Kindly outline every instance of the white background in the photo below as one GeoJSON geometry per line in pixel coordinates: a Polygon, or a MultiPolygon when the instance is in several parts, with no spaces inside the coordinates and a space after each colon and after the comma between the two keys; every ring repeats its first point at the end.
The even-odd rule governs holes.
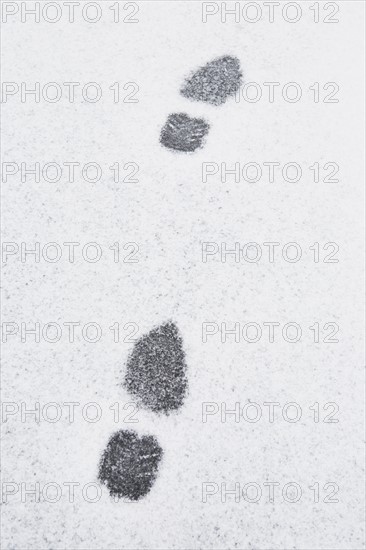
{"type": "Polygon", "coordinates": [[[34,403],[98,402],[104,411],[100,423],[88,423],[77,414],[75,423],[23,422],[17,414],[2,425],[3,482],[38,483],[97,482],[98,460],[111,434],[123,428],[156,435],[165,452],[158,479],[150,494],[138,504],[112,502],[105,491],[97,503],[87,503],[76,489],[75,503],[69,503],[66,490],[58,503],[22,501],[18,492],[3,507],[2,543],[6,549],[339,549],[363,549],[363,342],[362,338],[363,132],[363,2],[340,2],[339,24],[314,23],[309,2],[300,2],[304,13],[296,24],[285,22],[280,11],[271,24],[265,14],[257,23],[221,21],[219,13],[203,24],[201,2],[182,1],[140,2],[137,24],[112,23],[111,2],[101,2],[103,17],[95,25],[82,20],[77,10],[74,24],[67,21],[65,7],[59,23],[21,21],[18,13],[3,24],[3,81],[22,83],[99,82],[104,96],[95,104],[81,100],[79,91],[74,104],[69,103],[66,92],[58,103],[20,101],[20,93],[3,103],[3,163],[98,162],[104,169],[102,180],[91,184],[78,177],[75,182],[20,181],[19,173],[3,184],[3,241],[19,243],[98,242],[104,250],[101,260],[94,264],[83,260],[35,263],[31,256],[22,264],[19,253],[3,263],[3,322],[28,323],[98,322],[104,330],[101,340],[93,345],[79,337],[69,344],[66,331],[57,344],[11,336],[3,346],[3,401],[34,403]],[[132,400],[119,386],[132,343],[114,343],[109,327],[116,321],[137,323],[140,335],[170,318],[177,322],[185,343],[190,391],[181,413],[166,418],[139,411],[137,424],[114,424],[110,404],[132,400]],[[219,108],[192,103],[178,95],[185,76],[212,58],[228,54],[239,57],[246,82],[299,82],[304,94],[298,103],[285,102],[278,92],[274,104],[265,97],[256,103],[232,99],[219,108]],[[256,183],[221,181],[218,175],[202,183],[202,162],[242,162],[298,162],[305,172],[299,183],[260,181],[256,183]],[[201,245],[206,241],[233,243],[298,242],[305,253],[298,263],[262,259],[257,263],[211,260],[202,264],[201,245]],[[295,344],[263,337],[258,343],[220,341],[219,334],[202,343],[202,322],[233,323],[296,322],[303,328],[303,338],[295,344]],[[208,118],[211,127],[205,148],[192,155],[175,154],[159,146],[159,131],[172,111],[208,118]],[[300,403],[304,415],[298,423],[284,422],[280,413],[273,425],[264,418],[255,423],[214,416],[202,424],[202,402],[226,402],[228,408],[251,401],[262,405],[267,401],[300,403]],[[255,504],[217,494],[202,503],[203,482],[226,483],[228,488],[256,481],[263,489],[262,499],[255,504]],[[116,242],[137,242],[140,248],[138,264],[114,263],[109,246],[116,242]],[[339,343],[313,343],[308,327],[315,323],[337,322],[339,343]],[[332,161],[340,165],[339,183],[314,183],[309,166],[332,161]],[[139,164],[138,183],[114,183],[108,167],[115,162],[139,164]],[[115,83],[137,82],[139,103],[113,103],[109,86],[115,83]],[[314,103],[309,87],[314,83],[338,82],[338,103],[314,103]],[[338,423],[314,422],[309,408],[314,402],[339,404],[338,423]],[[338,503],[315,503],[310,488],[315,482],[339,484],[338,503]],[[309,245],[337,242],[339,263],[314,263],[309,245]],[[299,503],[283,502],[281,487],[295,481],[304,489],[299,503]],[[280,482],[274,503],[268,503],[265,481],[280,482]]]}

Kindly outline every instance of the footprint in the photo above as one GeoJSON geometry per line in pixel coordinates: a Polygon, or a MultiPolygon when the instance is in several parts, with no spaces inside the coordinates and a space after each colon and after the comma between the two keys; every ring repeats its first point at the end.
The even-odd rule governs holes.
{"type": "Polygon", "coordinates": [[[182,406],[187,389],[185,354],[183,350],[183,342],[175,323],[169,322],[154,329],[138,340],[128,360],[124,386],[137,400],[140,405],[154,412],[164,412],[165,414],[178,409],[182,406]]]}
{"type": "Polygon", "coordinates": [[[147,494],[150,490],[156,478],[159,463],[163,454],[163,450],[153,436],[143,436],[140,438],[137,433],[133,431],[121,430],[114,434],[110,439],[101,459],[99,470],[99,480],[107,486],[112,497],[125,498],[136,501],[147,494]]]}
{"type": "MultiPolygon", "coordinates": [[[[181,95],[192,101],[201,101],[216,106],[223,104],[230,96],[234,95],[241,85],[242,77],[239,60],[231,56],[224,56],[215,59],[191,74],[185,81],[180,90],[181,95]]],[[[184,113],[175,113],[169,115],[167,120],[161,131],[160,142],[164,147],[175,151],[192,152],[202,147],[210,126],[204,119],[192,118],[184,113]]]]}
{"type": "MultiPolygon", "coordinates": [[[[123,385],[141,406],[154,412],[168,414],[179,409],[183,404],[187,391],[187,386],[185,354],[183,350],[183,342],[176,325],[171,321],[152,330],[137,341],[127,361],[126,373],[123,385]]],[[[99,480],[106,485],[112,497],[125,498],[136,501],[148,494],[157,476],[159,464],[163,455],[163,451],[155,437],[150,435],[139,437],[135,431],[121,430],[112,435],[102,456],[99,466],[99,480]]]]}
{"type": "Polygon", "coordinates": [[[191,152],[202,146],[203,138],[207,135],[209,128],[208,123],[203,119],[195,118],[191,118],[184,113],[170,114],[161,132],[160,141],[164,147],[178,151],[191,152]]]}
{"type": "Polygon", "coordinates": [[[237,58],[229,56],[224,56],[215,59],[199,69],[188,78],[186,80],[180,91],[181,94],[188,99],[196,101],[202,101],[217,106],[222,104],[239,89],[241,83],[242,77],[239,60],[237,58]]]}

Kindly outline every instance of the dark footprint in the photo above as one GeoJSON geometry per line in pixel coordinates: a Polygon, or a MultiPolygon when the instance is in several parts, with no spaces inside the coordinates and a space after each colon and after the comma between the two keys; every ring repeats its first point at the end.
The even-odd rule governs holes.
{"type": "Polygon", "coordinates": [[[160,139],[161,144],[167,148],[179,151],[188,152],[192,152],[201,147],[203,139],[208,132],[209,126],[203,119],[191,118],[187,115],[183,113],[177,114],[170,114],[161,132],[160,139]]]}
{"type": "Polygon", "coordinates": [[[182,340],[177,327],[174,323],[170,322],[153,329],[136,343],[128,360],[124,386],[138,401],[140,405],[155,412],[162,412],[166,414],[181,407],[183,403],[187,388],[185,355],[182,346],[182,340]]]}
{"type": "Polygon", "coordinates": [[[191,100],[198,101],[202,101],[217,106],[222,104],[240,88],[242,77],[239,60],[237,58],[229,56],[225,56],[216,59],[206,64],[191,75],[185,82],[180,91],[183,96],[191,100]]]}
{"type": "MultiPolygon", "coordinates": [[[[231,56],[224,56],[215,59],[197,70],[187,78],[180,91],[181,95],[193,101],[201,101],[216,106],[221,105],[240,88],[242,77],[239,60],[231,56]]],[[[182,112],[169,115],[160,135],[160,143],[165,147],[176,151],[193,152],[203,146],[203,139],[208,133],[209,125],[205,120],[192,118],[182,112]]]]}
{"type": "Polygon", "coordinates": [[[156,439],[152,436],[143,436],[139,438],[136,432],[121,430],[113,435],[109,441],[101,459],[99,467],[99,480],[107,486],[111,496],[136,501],[145,496],[150,490],[153,485],[157,475],[158,466],[163,454],[163,452],[156,439]]]}
{"type": "MultiPolygon", "coordinates": [[[[172,322],[168,322],[152,330],[137,341],[127,361],[127,369],[124,382],[124,386],[138,401],[140,405],[157,413],[162,412],[166,414],[179,409],[182,405],[187,392],[186,364],[182,338],[176,325],[172,322]]],[[[152,436],[144,436],[140,438],[135,432],[122,430],[111,437],[101,459],[99,467],[99,480],[107,486],[112,497],[125,498],[136,501],[145,496],[150,490],[157,476],[159,463],[162,457],[163,452],[156,439],[152,436]]]]}

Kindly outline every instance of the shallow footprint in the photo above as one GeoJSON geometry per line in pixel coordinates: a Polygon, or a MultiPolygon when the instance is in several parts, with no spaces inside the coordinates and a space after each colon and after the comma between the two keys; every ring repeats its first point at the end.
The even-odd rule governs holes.
{"type": "Polygon", "coordinates": [[[160,143],[166,148],[184,152],[193,152],[202,146],[203,140],[207,134],[209,129],[209,125],[204,119],[196,118],[192,118],[183,113],[170,114],[161,132],[160,137],[160,143]]]}
{"type": "Polygon", "coordinates": [[[152,435],[139,437],[136,432],[132,431],[121,430],[113,435],[110,439],[101,459],[99,467],[99,480],[107,486],[112,497],[124,498],[135,501],[147,495],[154,483],[157,475],[158,466],[164,452],[155,438],[152,435]]]}
{"type": "Polygon", "coordinates": [[[182,338],[177,327],[172,321],[154,329],[137,341],[127,362],[127,367],[124,384],[125,389],[136,398],[140,405],[155,412],[162,412],[166,414],[181,407],[187,391],[186,364],[182,338]]]}
{"type": "Polygon", "coordinates": [[[239,60],[235,57],[229,56],[224,56],[215,59],[197,70],[186,80],[180,91],[183,96],[194,101],[202,101],[217,106],[222,104],[239,89],[242,79],[239,60]]]}

